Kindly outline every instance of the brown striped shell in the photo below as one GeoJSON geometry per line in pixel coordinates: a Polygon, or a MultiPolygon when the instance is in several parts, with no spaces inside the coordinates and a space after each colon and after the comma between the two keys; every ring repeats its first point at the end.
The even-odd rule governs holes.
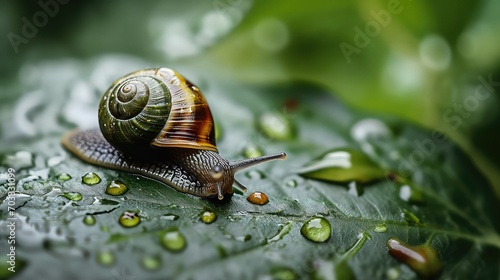
{"type": "Polygon", "coordinates": [[[99,108],[99,124],[102,132],[107,141],[120,151],[130,154],[142,154],[146,151],[150,152],[152,148],[166,147],[185,148],[217,151],[215,140],[213,119],[208,104],[199,89],[178,73],[168,68],[159,68],[136,71],[119,79],[107,90],[102,99],[99,108]]]}

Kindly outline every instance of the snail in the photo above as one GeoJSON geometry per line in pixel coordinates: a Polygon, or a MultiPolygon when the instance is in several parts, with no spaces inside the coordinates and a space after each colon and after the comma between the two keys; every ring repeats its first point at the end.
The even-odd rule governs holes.
{"type": "Polygon", "coordinates": [[[216,146],[214,124],[210,109],[200,90],[176,71],[166,68],[156,68],[136,71],[116,80],[105,93],[100,102],[98,113],[100,130],[75,130],[66,134],[61,141],[65,148],[82,160],[95,165],[145,176],[159,181],[181,192],[201,197],[218,197],[221,201],[226,194],[233,195],[233,185],[245,193],[247,189],[233,177],[236,172],[253,165],[277,159],[284,159],[287,154],[281,153],[248,159],[230,161],[221,157],[216,146]]]}

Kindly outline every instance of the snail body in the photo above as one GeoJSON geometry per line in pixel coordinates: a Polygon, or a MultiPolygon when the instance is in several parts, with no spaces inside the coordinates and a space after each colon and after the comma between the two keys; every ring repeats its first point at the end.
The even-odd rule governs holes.
{"type": "Polygon", "coordinates": [[[225,194],[233,194],[233,184],[245,192],[246,188],[233,178],[237,171],[256,164],[276,159],[284,159],[286,155],[282,153],[244,160],[230,161],[221,157],[216,146],[213,120],[209,106],[200,90],[178,73],[168,68],[139,70],[115,81],[105,93],[99,105],[99,122],[100,130],[96,129],[83,131],[78,130],[70,132],[63,137],[62,144],[71,152],[84,161],[108,168],[142,175],[162,182],[179,191],[202,197],[217,197],[222,200],[225,194]]]}

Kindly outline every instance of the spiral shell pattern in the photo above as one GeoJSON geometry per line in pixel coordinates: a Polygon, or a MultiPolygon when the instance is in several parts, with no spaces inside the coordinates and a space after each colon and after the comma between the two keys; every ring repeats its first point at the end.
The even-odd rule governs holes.
{"type": "Polygon", "coordinates": [[[213,122],[212,116],[204,97],[198,89],[173,70],[164,68],[136,71],[116,81],[107,91],[102,98],[98,113],[100,128],[106,140],[119,150],[127,154],[141,154],[154,152],[152,147],[181,147],[212,150],[216,151],[213,122]]]}

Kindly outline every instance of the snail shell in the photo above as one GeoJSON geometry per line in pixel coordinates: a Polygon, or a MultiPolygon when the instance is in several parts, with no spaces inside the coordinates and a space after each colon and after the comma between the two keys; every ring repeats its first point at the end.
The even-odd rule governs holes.
{"type": "Polygon", "coordinates": [[[217,197],[222,200],[225,194],[233,194],[233,184],[245,192],[246,188],[234,179],[235,172],[252,165],[276,159],[284,159],[286,155],[282,153],[250,159],[235,161],[228,161],[220,156],[216,146],[213,119],[207,102],[199,89],[175,71],[167,68],[161,68],[136,71],[115,81],[105,93],[100,103],[98,115],[100,130],[72,131],[63,137],[62,144],[71,152],[86,162],[105,167],[137,174],[161,181],[179,191],[202,197],[217,197]]]}
{"type": "Polygon", "coordinates": [[[165,68],[142,70],[130,74],[116,81],[106,92],[101,101],[98,114],[101,131],[108,142],[121,151],[138,153],[149,152],[152,147],[178,147],[217,151],[215,140],[214,125],[209,106],[199,89],[175,71],[165,68]]]}

